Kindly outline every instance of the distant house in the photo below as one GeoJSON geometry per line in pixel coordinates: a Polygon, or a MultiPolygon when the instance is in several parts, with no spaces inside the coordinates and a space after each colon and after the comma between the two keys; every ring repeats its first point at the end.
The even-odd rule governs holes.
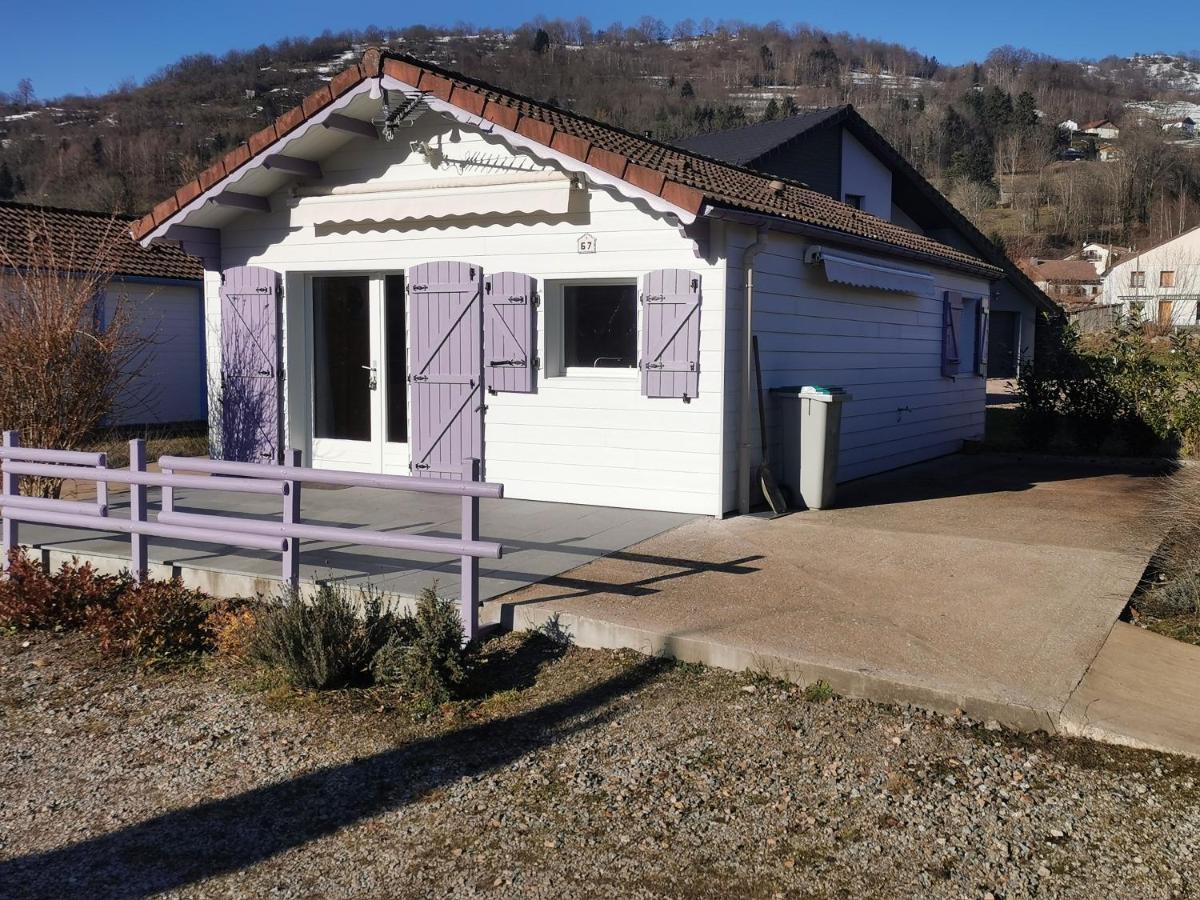
{"type": "Polygon", "coordinates": [[[1115,140],[1119,138],[1120,134],[1120,130],[1118,126],[1109,119],[1102,119],[1085,124],[1080,131],[1082,134],[1095,137],[1104,140],[1115,140]]]}
{"type": "Polygon", "coordinates": [[[1163,131],[1172,132],[1176,132],[1187,137],[1194,137],[1196,129],[1196,124],[1191,117],[1184,117],[1163,123],[1161,127],[1163,131]]]}
{"type": "Polygon", "coordinates": [[[793,117],[685,139],[679,145],[694,152],[773,175],[803,181],[813,189],[909,229],[974,254],[1005,271],[1005,278],[993,285],[991,328],[989,338],[989,373],[1001,377],[1015,376],[1021,360],[1033,357],[1035,327],[1041,313],[1057,317],[1061,311],[1003,252],[965,217],[850,105],[815,110],[793,117]]]}
{"type": "Polygon", "coordinates": [[[1109,269],[1103,280],[1102,303],[1119,306],[1123,312],[1171,328],[1197,326],[1200,322],[1200,226],[1144,250],[1138,250],[1109,269]]]}
{"type": "MultiPolygon", "coordinates": [[[[135,408],[124,409],[113,424],[155,424],[203,421],[208,416],[201,263],[174,245],[143,247],[122,233],[117,238],[115,274],[97,309],[110,322],[119,303],[123,304],[128,321],[148,338],[146,356],[139,361],[140,373],[129,391],[141,401],[135,408]]],[[[35,263],[30,257],[29,234],[49,229],[56,247],[71,247],[76,255],[87,256],[112,239],[112,218],[109,214],[0,201],[0,244],[15,270],[35,263]]],[[[0,267],[0,286],[10,291],[17,280],[0,267]]]]}
{"type": "Polygon", "coordinates": [[[1081,252],[1066,258],[1072,260],[1080,259],[1092,262],[1098,275],[1102,275],[1121,258],[1131,253],[1131,248],[1095,242],[1091,242],[1083,245],[1081,252]]]}
{"type": "Polygon", "coordinates": [[[1097,156],[1100,161],[1105,162],[1118,161],[1122,156],[1122,152],[1120,147],[1109,144],[1101,144],[1097,149],[1097,156]]]}
{"type": "Polygon", "coordinates": [[[1072,306],[1085,301],[1091,304],[1101,292],[1102,279],[1093,261],[1082,259],[1071,259],[1053,260],[1033,257],[1023,261],[1023,267],[1033,282],[1042,290],[1063,305],[1072,306]]]}

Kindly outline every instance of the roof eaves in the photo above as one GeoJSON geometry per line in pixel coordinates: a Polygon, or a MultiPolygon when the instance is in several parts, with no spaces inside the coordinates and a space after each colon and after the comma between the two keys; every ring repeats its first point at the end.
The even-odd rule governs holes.
{"type": "Polygon", "coordinates": [[[702,212],[707,216],[754,225],[829,241],[898,258],[918,261],[994,280],[1003,277],[1002,269],[980,260],[974,260],[965,254],[960,258],[953,258],[906,247],[784,217],[748,211],[710,203],[702,212]]]}
{"type": "Polygon", "coordinates": [[[303,99],[299,105],[288,110],[271,123],[229,151],[132,224],[130,230],[135,240],[141,240],[170,219],[190,202],[245,166],[262,150],[286,136],[368,77],[379,74],[380,52],[373,48],[365,52],[361,62],[352,65],[338,73],[329,81],[303,99]]]}

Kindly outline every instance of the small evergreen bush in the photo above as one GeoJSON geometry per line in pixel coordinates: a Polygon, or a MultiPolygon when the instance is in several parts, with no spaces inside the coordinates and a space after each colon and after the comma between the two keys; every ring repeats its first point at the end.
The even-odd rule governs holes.
{"type": "Polygon", "coordinates": [[[451,601],[440,597],[432,587],[424,589],[418,599],[415,612],[402,620],[403,626],[376,658],[373,673],[377,682],[391,684],[432,704],[441,704],[453,699],[466,679],[465,633],[459,611],[451,601]]]}
{"type": "Polygon", "coordinates": [[[1150,591],[1138,604],[1142,611],[1161,618],[1177,616],[1195,616],[1200,614],[1200,572],[1194,572],[1173,579],[1150,591]]]}
{"type": "Polygon", "coordinates": [[[414,612],[399,616],[384,611],[380,598],[368,591],[354,592],[340,584],[321,584],[313,598],[307,601],[294,591],[287,591],[256,622],[247,642],[249,657],[281,671],[290,684],[301,689],[320,690],[373,683],[390,685],[435,706],[452,699],[466,679],[466,657],[463,626],[457,608],[430,588],[421,593],[414,612]]]}
{"type": "Polygon", "coordinates": [[[354,594],[342,584],[322,583],[311,600],[307,601],[294,589],[283,592],[275,605],[260,618],[248,643],[250,657],[281,671],[290,684],[297,688],[319,690],[341,687],[370,681],[372,663],[381,649],[396,637],[399,621],[390,612],[384,612],[379,597],[364,591],[354,594]]]}

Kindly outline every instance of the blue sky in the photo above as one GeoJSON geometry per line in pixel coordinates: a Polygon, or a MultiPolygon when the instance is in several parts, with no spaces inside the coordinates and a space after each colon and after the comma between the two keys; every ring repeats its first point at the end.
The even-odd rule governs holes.
{"type": "MultiPolygon", "coordinates": [[[[439,24],[428,19],[413,19],[406,8],[420,4],[378,3],[330,3],[326,0],[204,0],[199,4],[77,0],[59,0],[53,3],[15,3],[3,13],[4,33],[0,43],[0,91],[11,91],[22,77],[31,78],[38,97],[105,91],[128,77],[138,81],[182,55],[250,47],[288,36],[306,36],[369,25],[439,24]]],[[[1190,0],[1154,0],[1131,7],[1126,0],[1097,0],[1075,3],[1018,0],[898,3],[894,0],[856,0],[844,3],[693,2],[652,6],[653,14],[670,23],[682,18],[736,18],[758,22],[803,22],[833,31],[846,31],[905,44],[952,64],[983,57],[992,47],[1009,44],[1068,58],[1097,57],[1143,52],[1191,50],[1200,46],[1200,25],[1190,0]]],[[[647,5],[614,0],[599,6],[593,3],[461,2],[431,7],[449,10],[443,22],[463,21],[486,26],[510,26],[540,15],[569,18],[584,14],[598,27],[616,20],[631,22],[647,13],[647,5]]]]}

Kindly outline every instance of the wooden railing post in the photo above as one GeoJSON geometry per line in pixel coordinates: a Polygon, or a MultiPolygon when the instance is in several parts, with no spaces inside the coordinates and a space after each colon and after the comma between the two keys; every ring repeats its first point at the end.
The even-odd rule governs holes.
{"type": "MultiPolygon", "coordinates": [[[[286,535],[287,545],[282,561],[282,577],[293,589],[298,588],[300,572],[300,541],[290,533],[286,535]]],[[[297,479],[287,479],[288,493],[284,495],[283,518],[284,525],[295,525],[301,522],[301,481],[297,479]]],[[[283,457],[283,465],[299,467],[302,463],[302,455],[300,450],[286,447],[283,457]]]]}
{"type": "MultiPolygon", "coordinates": [[[[2,541],[1,539],[3,557],[2,564],[2,570],[7,571],[9,567],[9,558],[12,551],[19,546],[18,525],[17,520],[4,516],[2,523],[2,541]]],[[[2,476],[0,488],[0,504],[3,497],[19,495],[19,476],[6,473],[2,476]]],[[[11,430],[3,432],[3,447],[12,448],[20,446],[19,432],[11,430]]]]}
{"type": "MultiPolygon", "coordinates": [[[[148,560],[147,556],[148,536],[143,533],[131,532],[131,542],[133,575],[138,582],[144,581],[148,572],[148,560]]],[[[130,484],[130,517],[132,521],[142,523],[147,522],[147,486],[143,484],[130,484]]],[[[146,468],[145,457],[145,442],[141,439],[134,439],[129,441],[129,467],[131,471],[144,472],[146,468]]]]}
{"type": "MultiPolygon", "coordinates": [[[[460,587],[461,613],[466,638],[468,642],[476,639],[479,629],[479,559],[473,556],[463,555],[461,559],[460,572],[460,587]]],[[[461,500],[462,532],[461,536],[463,540],[475,541],[479,539],[479,497],[463,496],[461,500]]],[[[463,462],[463,480],[467,482],[477,481],[479,477],[479,459],[468,459],[463,462]]]]}

